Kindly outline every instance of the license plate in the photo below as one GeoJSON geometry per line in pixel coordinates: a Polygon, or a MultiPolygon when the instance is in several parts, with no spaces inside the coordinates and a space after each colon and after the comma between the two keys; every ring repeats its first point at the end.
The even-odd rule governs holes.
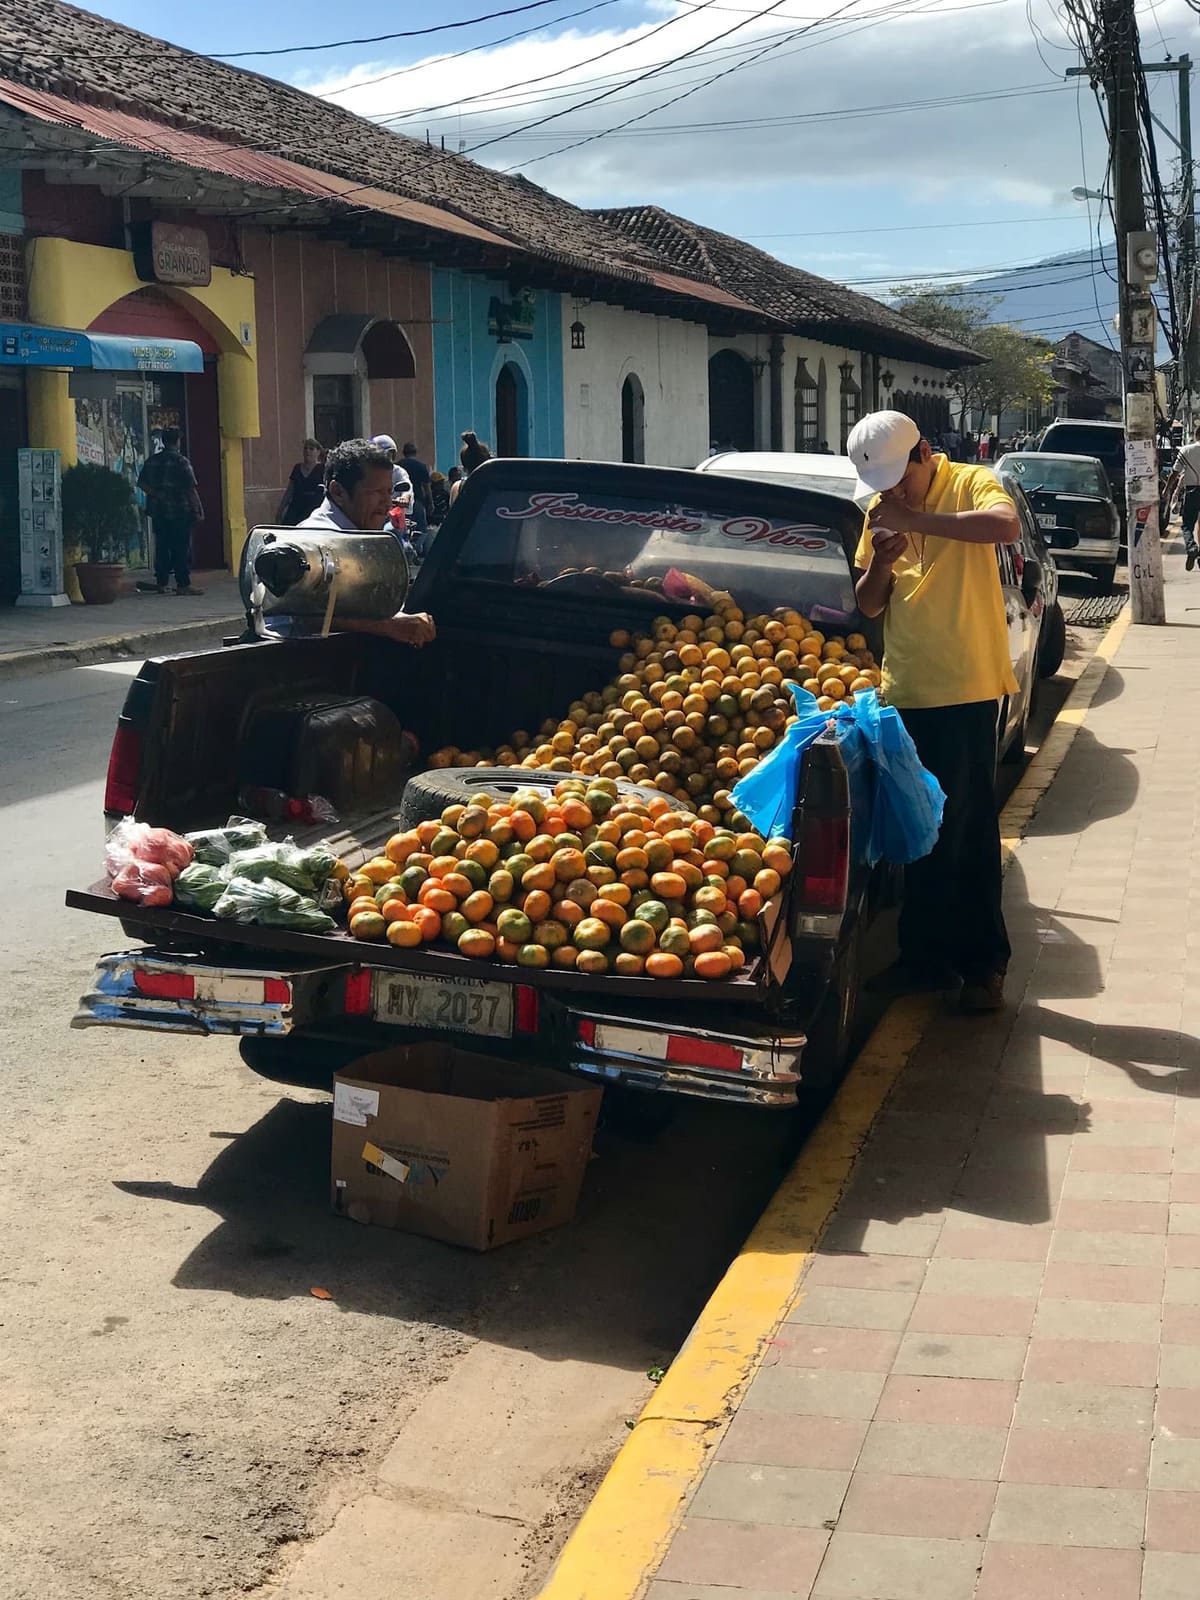
{"type": "Polygon", "coordinates": [[[1040,527],[1047,529],[1053,529],[1057,527],[1057,522],[1056,515],[1052,513],[1042,513],[1037,515],[1037,521],[1040,527]]]}
{"type": "Polygon", "coordinates": [[[416,977],[377,971],[374,978],[374,1014],[377,1021],[421,1029],[464,1032],[493,1037],[511,1037],[513,1024],[513,991],[511,985],[470,978],[422,976],[416,977]]]}

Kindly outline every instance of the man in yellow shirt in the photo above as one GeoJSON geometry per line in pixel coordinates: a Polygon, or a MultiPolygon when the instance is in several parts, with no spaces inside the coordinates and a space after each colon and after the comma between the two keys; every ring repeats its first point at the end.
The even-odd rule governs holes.
{"type": "Polygon", "coordinates": [[[908,987],[938,986],[953,974],[961,978],[963,1009],[980,1012],[1000,1009],[1010,948],[1001,905],[1001,855],[994,786],[999,701],[1018,687],[1012,670],[995,546],[1018,542],[1021,526],[1012,501],[988,469],[954,462],[932,450],[912,419],[888,410],[863,417],[849,435],[847,449],[866,490],[875,494],[856,556],[858,606],[866,616],[886,619],[882,695],[900,714],[925,767],[936,776],[947,797],[941,833],[932,854],[908,868],[899,928],[901,960],[897,976],[908,987]]]}

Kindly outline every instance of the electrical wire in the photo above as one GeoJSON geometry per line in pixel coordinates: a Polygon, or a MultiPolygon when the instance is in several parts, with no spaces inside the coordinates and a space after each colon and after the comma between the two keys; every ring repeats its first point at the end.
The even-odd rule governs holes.
{"type": "MultiPolygon", "coordinates": [[[[704,44],[696,46],[682,54],[677,60],[685,60],[706,49],[775,11],[783,4],[785,0],[771,0],[770,4],[759,12],[751,15],[736,23],[704,44]]],[[[550,113],[516,130],[524,133],[594,104],[601,103],[620,90],[609,89],[575,106],[550,113]]],[[[633,87],[659,74],[664,68],[660,66],[651,68],[632,79],[626,87],[633,87]]],[[[861,0],[845,0],[825,21],[831,22],[844,12],[859,4],[861,0]]],[[[500,138],[492,137],[467,148],[468,155],[501,142],[500,138]]],[[[551,152],[533,159],[541,160],[556,152],[551,152]]],[[[810,24],[801,33],[822,24],[810,24]]]]}
{"type": "Polygon", "coordinates": [[[1170,246],[1167,229],[1166,207],[1158,161],[1147,79],[1140,51],[1140,43],[1135,25],[1133,31],[1132,46],[1135,83],[1141,118],[1144,153],[1147,158],[1161,259],[1167,286],[1170,327],[1163,323],[1161,311],[1157,313],[1173,357],[1178,354],[1179,344],[1178,318],[1176,305],[1174,275],[1170,268],[1170,246]]]}
{"type": "Polygon", "coordinates": [[[618,3],[621,0],[594,0],[589,6],[541,22],[531,27],[459,51],[421,60],[376,76],[320,91],[321,99],[354,92],[405,76],[415,71],[440,67],[478,52],[499,48],[507,44],[618,3]]]}
{"type": "MultiPolygon", "coordinates": [[[[537,155],[503,170],[507,172],[517,171],[532,164],[568,153],[612,134],[622,132],[630,126],[672,106],[734,73],[754,64],[781,46],[768,44],[745,61],[729,67],[713,75],[703,82],[685,90],[663,103],[608,129],[575,140],[554,150],[537,155]]],[[[853,7],[857,0],[847,0],[828,18],[831,22],[853,7]]],[[[894,8],[893,15],[905,14],[910,8],[901,3],[894,8]]],[[[795,37],[800,37],[819,25],[811,24],[806,28],[798,31],[795,37]]],[[[929,9],[919,6],[914,9],[929,9]]]]}
{"type": "Polygon", "coordinates": [[[467,28],[489,21],[529,12],[558,2],[558,0],[526,0],[522,4],[477,16],[420,28],[408,28],[394,32],[373,36],[235,52],[209,52],[214,58],[229,61],[251,58],[272,57],[302,53],[325,52],[344,47],[365,45],[426,36],[467,28]]]}

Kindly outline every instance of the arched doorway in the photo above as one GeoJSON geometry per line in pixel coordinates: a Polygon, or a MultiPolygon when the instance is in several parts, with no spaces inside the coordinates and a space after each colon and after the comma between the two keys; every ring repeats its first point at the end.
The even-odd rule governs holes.
{"type": "Polygon", "coordinates": [[[756,441],[755,418],[755,385],[753,372],[748,361],[735,350],[725,349],[715,353],[709,360],[709,425],[710,439],[717,450],[753,451],[756,441]]]}
{"type": "Polygon", "coordinates": [[[621,392],[621,409],[622,461],[628,463],[643,463],[645,459],[645,407],[644,390],[636,374],[631,373],[624,379],[621,392]]]}
{"type": "Polygon", "coordinates": [[[495,453],[499,456],[524,456],[528,454],[528,389],[524,374],[516,364],[505,361],[497,375],[495,385],[495,453]]]}
{"type": "MultiPolygon", "coordinates": [[[[220,348],[215,338],[191,313],[188,307],[152,286],[129,293],[112,304],[90,323],[90,331],[136,337],[188,340],[199,345],[204,357],[203,373],[114,373],[109,396],[75,399],[77,453],[80,460],[99,461],[135,482],[144,460],[160,446],[162,429],[174,427],[181,432],[181,448],[192,463],[205,516],[192,532],[192,562],[199,569],[218,569],[226,565],[217,367],[220,348]]],[[[144,540],[144,561],[150,561],[149,544],[144,540]]]]}

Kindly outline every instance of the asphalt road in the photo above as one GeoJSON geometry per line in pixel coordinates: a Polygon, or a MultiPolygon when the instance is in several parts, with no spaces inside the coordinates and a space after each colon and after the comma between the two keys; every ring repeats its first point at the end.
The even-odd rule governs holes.
{"type": "MultiPolygon", "coordinates": [[[[0,1563],[6,1600],[186,1600],[252,1589],[320,1522],[332,1487],[351,1497],[419,1400],[480,1340],[627,1373],[630,1415],[648,1390],[646,1371],[668,1362],[783,1170],[790,1120],[688,1105],[652,1140],[609,1128],[600,1136],[576,1227],[480,1258],[402,1234],[358,1228],[328,1211],[328,1099],[256,1079],[229,1042],[67,1026],[96,956],[120,944],[116,925],[62,907],[64,888],[93,882],[100,871],[102,774],[130,666],[92,667],[0,684],[0,804],[7,914],[0,921],[0,989],[6,999],[0,1053],[5,1109],[0,1160],[0,1563]]],[[[597,1440],[601,1457],[620,1440],[597,1440]]]]}
{"type": "MultiPolygon", "coordinates": [[[[484,1345],[532,1356],[600,1385],[633,1415],[648,1389],[647,1371],[668,1362],[773,1188],[801,1136],[795,1119],[684,1103],[655,1135],[611,1123],[601,1131],[576,1226],[484,1257],[334,1219],[327,1202],[328,1099],[255,1078],[229,1042],[67,1026],[96,956],[120,943],[116,925],[63,908],[64,888],[93,882],[101,866],[101,784],[114,722],[133,667],[113,664],[0,683],[0,826],[5,846],[5,916],[0,918],[1,1066],[5,1103],[0,1164],[0,1552],[6,1600],[188,1600],[250,1590],[288,1564],[289,1547],[329,1525],[330,1507],[360,1495],[420,1401],[484,1345]]],[[[1035,735],[1049,723],[1096,638],[1072,629],[1065,679],[1043,686],[1035,735]]],[[[538,1568],[570,1519],[548,1483],[538,1568]]],[[[579,1468],[600,1470],[623,1437],[619,1418],[592,1441],[579,1468]]]]}

